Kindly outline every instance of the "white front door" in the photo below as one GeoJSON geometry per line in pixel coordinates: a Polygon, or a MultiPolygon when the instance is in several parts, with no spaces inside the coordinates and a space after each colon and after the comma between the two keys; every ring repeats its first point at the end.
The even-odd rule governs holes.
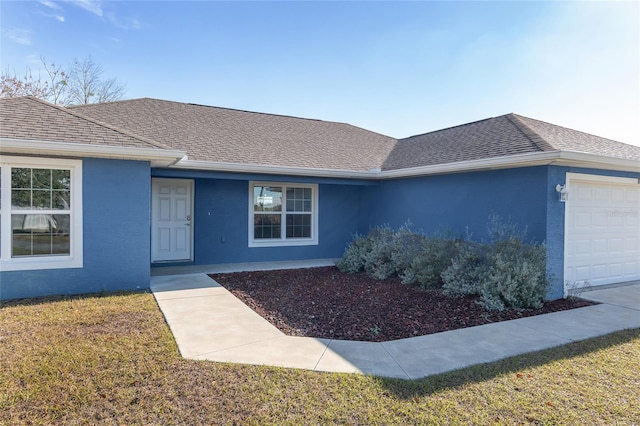
{"type": "Polygon", "coordinates": [[[174,261],[192,261],[193,215],[193,180],[183,179],[152,178],[151,253],[151,262],[174,261]]]}

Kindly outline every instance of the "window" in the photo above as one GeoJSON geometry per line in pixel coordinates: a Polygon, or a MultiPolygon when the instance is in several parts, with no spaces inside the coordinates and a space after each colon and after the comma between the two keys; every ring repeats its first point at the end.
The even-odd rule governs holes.
{"type": "Polygon", "coordinates": [[[250,185],[250,203],[249,246],[253,247],[268,246],[303,245],[318,245],[317,230],[317,198],[318,186],[313,184],[265,183],[253,181],[250,185]]]}
{"type": "Polygon", "coordinates": [[[82,267],[82,214],[81,161],[3,156],[0,160],[0,260],[3,270],[22,270],[82,267]]]}

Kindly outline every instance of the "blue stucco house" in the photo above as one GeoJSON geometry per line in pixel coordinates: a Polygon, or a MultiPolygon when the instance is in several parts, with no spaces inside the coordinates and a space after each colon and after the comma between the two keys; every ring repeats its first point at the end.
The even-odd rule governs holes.
{"type": "Polygon", "coordinates": [[[614,284],[640,279],[640,148],[514,114],[509,114],[399,140],[346,124],[151,99],[140,99],[64,108],[29,97],[0,100],[0,299],[149,288],[151,268],[167,265],[200,265],[247,262],[339,258],[354,233],[365,233],[374,225],[387,224],[396,227],[408,221],[427,233],[446,227],[463,235],[469,228],[477,238],[483,238],[489,216],[496,213],[520,227],[527,227],[529,237],[546,243],[548,266],[554,281],[549,297],[558,299],[577,286],[614,284]]]}

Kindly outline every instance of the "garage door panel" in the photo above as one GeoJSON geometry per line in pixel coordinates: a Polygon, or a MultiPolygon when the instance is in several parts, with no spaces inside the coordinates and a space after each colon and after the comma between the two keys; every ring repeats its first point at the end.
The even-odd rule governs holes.
{"type": "Polygon", "coordinates": [[[616,237],[618,238],[612,238],[607,241],[608,245],[608,251],[611,252],[622,252],[625,250],[624,246],[624,242],[623,238],[622,238],[616,237]]]}
{"type": "Polygon", "coordinates": [[[628,197],[626,195],[628,191],[627,191],[623,188],[613,188],[611,192],[611,200],[613,203],[617,203],[625,201],[628,197]]]}
{"type": "Polygon", "coordinates": [[[604,255],[608,254],[609,250],[609,240],[605,239],[595,239],[592,241],[591,248],[591,253],[596,254],[604,255]]]}
{"type": "Polygon", "coordinates": [[[625,238],[624,241],[624,247],[625,251],[636,253],[640,250],[640,241],[636,238],[625,238]]]}
{"type": "Polygon", "coordinates": [[[574,243],[574,249],[573,253],[577,256],[582,255],[589,255],[591,252],[591,241],[589,240],[579,240],[574,243]]]}
{"type": "Polygon", "coordinates": [[[625,275],[624,271],[625,267],[626,266],[622,263],[616,263],[609,265],[609,275],[614,278],[623,278],[625,275]]]}
{"type": "Polygon", "coordinates": [[[627,183],[616,181],[607,182],[605,177],[602,182],[596,181],[592,175],[588,180],[574,177],[569,179],[569,196],[566,207],[565,252],[565,282],[567,286],[576,287],[583,285],[599,285],[640,279],[640,185],[631,181],[627,183]]]}
{"type": "Polygon", "coordinates": [[[624,275],[627,276],[635,274],[637,274],[637,271],[640,267],[640,261],[634,260],[633,260],[626,262],[624,265],[624,275]]]}

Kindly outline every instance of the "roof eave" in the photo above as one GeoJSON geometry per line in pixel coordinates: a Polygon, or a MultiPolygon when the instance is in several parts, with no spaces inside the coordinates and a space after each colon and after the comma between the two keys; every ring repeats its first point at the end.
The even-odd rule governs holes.
{"type": "Polygon", "coordinates": [[[561,165],[577,167],[614,170],[636,172],[640,172],[640,162],[634,160],[568,151],[555,150],[551,151],[521,154],[499,157],[401,169],[381,171],[377,169],[365,171],[326,169],[234,163],[216,162],[183,159],[175,164],[172,168],[226,172],[268,174],[355,179],[381,180],[443,174],[469,172],[499,169],[528,167],[544,165],[561,165]]]}
{"type": "Polygon", "coordinates": [[[520,154],[476,160],[472,160],[401,169],[383,171],[379,174],[378,179],[390,179],[431,175],[479,171],[497,169],[516,168],[546,165],[560,165],[578,167],[636,172],[640,172],[640,162],[635,160],[604,156],[593,154],[570,151],[555,150],[542,152],[520,154]]]}
{"type": "Polygon", "coordinates": [[[45,155],[56,156],[87,157],[149,161],[152,167],[168,167],[185,157],[186,153],[184,151],[155,148],[123,147],[102,145],[84,144],[52,141],[32,140],[9,138],[0,138],[0,153],[5,154],[45,155]]]}
{"type": "Polygon", "coordinates": [[[248,173],[278,175],[286,175],[333,178],[360,179],[374,179],[379,177],[379,170],[364,171],[297,167],[240,163],[218,162],[182,159],[171,167],[174,168],[192,170],[198,170],[241,173],[248,173]]]}

